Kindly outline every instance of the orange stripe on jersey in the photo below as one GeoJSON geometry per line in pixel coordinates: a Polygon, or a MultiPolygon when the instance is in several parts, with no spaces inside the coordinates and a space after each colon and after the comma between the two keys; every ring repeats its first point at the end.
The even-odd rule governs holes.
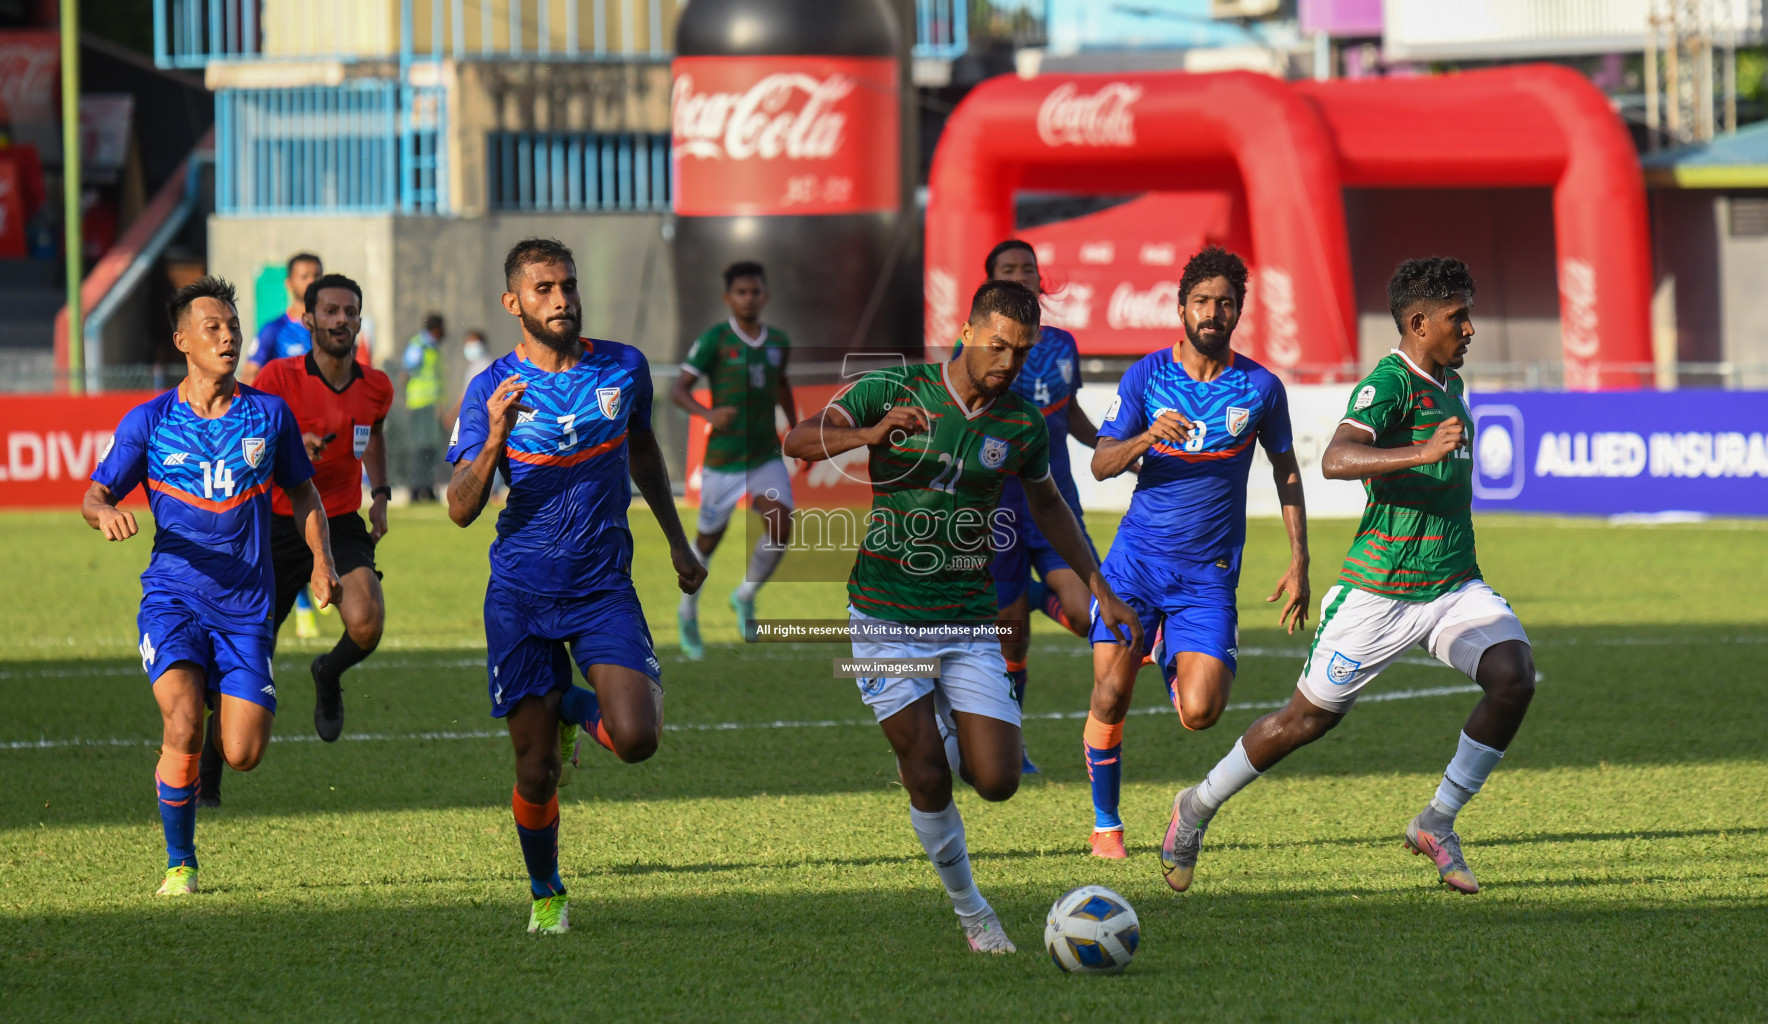
{"type": "Polygon", "coordinates": [[[214,513],[223,513],[271,490],[271,483],[267,480],[252,488],[227,500],[218,502],[191,494],[161,481],[149,479],[147,485],[149,489],[197,508],[214,513]]]}
{"type": "Polygon", "coordinates": [[[627,434],[623,433],[613,439],[568,455],[541,454],[524,452],[506,444],[506,454],[513,460],[529,464],[565,467],[575,465],[611,451],[626,441],[627,434]]]}
{"type": "Polygon", "coordinates": [[[1048,416],[1066,407],[1070,401],[1070,397],[1066,396],[1047,406],[1042,407],[1040,411],[1043,415],[1048,416]]]}
{"type": "Polygon", "coordinates": [[[1253,436],[1249,435],[1246,439],[1232,448],[1216,452],[1188,452],[1167,445],[1161,442],[1156,442],[1151,446],[1153,450],[1189,462],[1216,460],[1231,458],[1247,448],[1253,442],[1253,436]]]}

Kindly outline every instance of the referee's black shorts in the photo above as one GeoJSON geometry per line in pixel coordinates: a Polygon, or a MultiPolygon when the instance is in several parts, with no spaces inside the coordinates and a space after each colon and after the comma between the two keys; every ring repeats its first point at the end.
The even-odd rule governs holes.
{"type": "MultiPolygon", "coordinates": [[[[275,627],[278,632],[290,612],[300,591],[309,583],[313,567],[312,553],[291,516],[272,515],[270,536],[276,594],[275,627]]],[[[363,566],[373,570],[378,579],[382,575],[375,567],[374,553],[375,541],[371,538],[361,515],[352,512],[328,517],[331,549],[339,578],[363,566]]]]}

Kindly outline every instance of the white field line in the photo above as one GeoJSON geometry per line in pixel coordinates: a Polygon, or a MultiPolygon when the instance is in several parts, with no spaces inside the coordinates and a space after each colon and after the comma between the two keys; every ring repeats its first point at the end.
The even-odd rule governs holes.
{"type": "MultiPolygon", "coordinates": [[[[875,725],[875,719],[778,720],[765,722],[665,723],[664,730],[674,732],[705,732],[862,727],[875,725]]],[[[360,742],[478,740],[504,738],[508,733],[498,730],[459,730],[398,733],[346,734],[343,741],[360,742]]],[[[82,747],[153,747],[160,741],[149,739],[86,739],[77,738],[0,741],[0,750],[43,750],[82,747]]],[[[1397,701],[1480,692],[1476,684],[1464,684],[1373,694],[1359,697],[1359,703],[1397,701]]],[[[1026,715],[1030,720],[1082,720],[1089,714],[1083,710],[1026,715]]],[[[1237,702],[1227,706],[1227,710],[1272,710],[1285,705],[1286,701],[1237,702]]],[[[318,743],[318,737],[310,734],[272,736],[272,742],[318,743]]],[[[1175,713],[1169,705],[1131,709],[1130,715],[1158,715],[1175,713]]]]}

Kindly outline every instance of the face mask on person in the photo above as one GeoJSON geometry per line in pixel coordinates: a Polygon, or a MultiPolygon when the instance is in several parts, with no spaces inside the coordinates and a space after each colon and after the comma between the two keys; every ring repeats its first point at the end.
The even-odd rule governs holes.
{"type": "Polygon", "coordinates": [[[486,351],[484,344],[477,340],[469,340],[463,344],[463,356],[470,361],[476,361],[484,358],[486,351]]]}

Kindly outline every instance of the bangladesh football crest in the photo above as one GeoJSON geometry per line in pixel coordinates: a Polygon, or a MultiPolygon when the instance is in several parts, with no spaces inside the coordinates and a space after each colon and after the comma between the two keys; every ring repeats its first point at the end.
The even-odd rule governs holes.
{"type": "Polygon", "coordinates": [[[778,347],[770,346],[765,350],[768,363],[772,366],[776,368],[782,365],[784,350],[778,347]]]}
{"type": "Polygon", "coordinates": [[[617,417],[620,408],[621,394],[621,389],[617,387],[597,388],[596,395],[599,408],[605,418],[612,420],[617,417]]]}
{"type": "Polygon", "coordinates": [[[1347,658],[1342,653],[1334,652],[1327,668],[1327,676],[1334,685],[1347,685],[1355,679],[1361,663],[1347,658]]]}
{"type": "Polygon", "coordinates": [[[1231,436],[1238,437],[1246,427],[1250,417],[1250,410],[1237,407],[1228,407],[1226,415],[1226,429],[1231,436]]]}
{"type": "Polygon", "coordinates": [[[242,455],[250,468],[257,468],[263,460],[266,450],[266,442],[264,438],[257,438],[250,437],[242,439],[242,455]]]}
{"type": "Polygon", "coordinates": [[[1004,465],[1009,453],[1009,446],[1007,441],[991,436],[985,435],[979,454],[979,460],[984,467],[991,470],[998,470],[1004,465]]]}

